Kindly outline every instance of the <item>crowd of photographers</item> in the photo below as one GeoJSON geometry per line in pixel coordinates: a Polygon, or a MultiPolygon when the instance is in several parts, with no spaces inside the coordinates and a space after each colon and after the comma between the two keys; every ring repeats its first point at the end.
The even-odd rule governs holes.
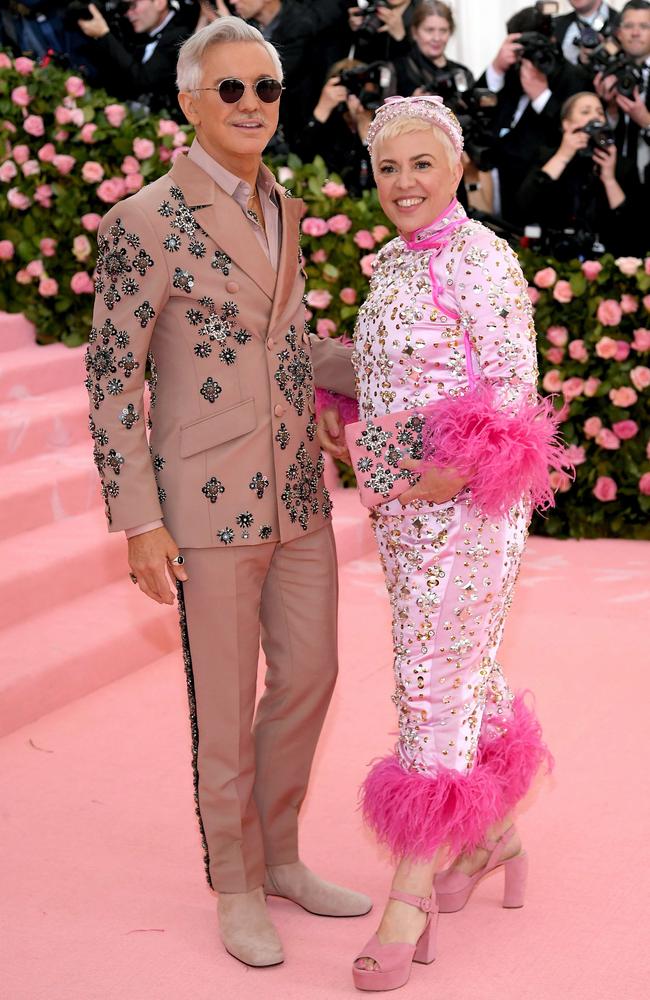
{"type": "Polygon", "coordinates": [[[465,172],[460,194],[469,209],[515,237],[526,229],[530,239],[557,255],[640,254],[650,248],[650,1],[620,0],[619,10],[600,0],[569,0],[572,12],[559,16],[557,1],[539,0],[508,20],[504,41],[482,76],[476,81],[468,68],[446,57],[446,47],[456,27],[450,5],[437,0],[98,0],[95,4],[81,0],[8,0],[0,11],[0,43],[17,51],[62,60],[116,97],[177,116],[174,77],[177,50],[185,37],[213,19],[233,13],[255,24],[282,54],[286,85],[279,132],[272,152],[283,156],[289,149],[308,161],[319,153],[355,194],[373,184],[365,138],[374,109],[390,94],[439,94],[460,118],[465,134],[465,172]]]}

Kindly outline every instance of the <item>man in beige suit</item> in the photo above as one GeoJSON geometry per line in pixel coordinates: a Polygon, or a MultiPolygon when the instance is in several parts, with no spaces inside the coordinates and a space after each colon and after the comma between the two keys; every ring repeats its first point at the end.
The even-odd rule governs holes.
{"type": "Polygon", "coordinates": [[[182,48],[178,67],[179,101],[197,136],[188,155],[179,157],[169,173],[108,212],[100,228],[95,311],[87,358],[92,436],[111,531],[126,530],[131,578],[147,596],[161,603],[173,603],[170,580],[177,585],[191,716],[196,802],[209,882],[218,891],[221,932],[228,952],[250,965],[273,965],[283,960],[282,947],[265,905],[265,892],[288,897],[315,914],[357,916],[371,908],[368,897],[321,881],[299,861],[297,819],[337,670],[337,596],[336,553],[316,431],[310,340],[306,327],[298,241],[302,202],[290,199],[261,162],[261,154],[276,127],[282,76],[277,53],[252,26],[227,16],[196,33],[182,48]],[[265,692],[255,713],[256,678],[260,639],[267,663],[265,692]],[[151,412],[145,414],[142,385],[148,368],[151,412]]]}

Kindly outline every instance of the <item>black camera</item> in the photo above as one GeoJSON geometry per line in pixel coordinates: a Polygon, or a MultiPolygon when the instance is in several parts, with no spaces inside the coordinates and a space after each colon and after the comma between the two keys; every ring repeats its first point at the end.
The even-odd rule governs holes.
{"type": "Polygon", "coordinates": [[[383,26],[383,22],[377,13],[379,8],[390,8],[394,5],[388,0],[357,0],[356,5],[363,13],[363,19],[359,29],[359,33],[374,34],[383,26]]]}
{"type": "Polygon", "coordinates": [[[465,151],[480,170],[488,170],[492,168],[491,150],[494,143],[492,124],[498,102],[498,95],[485,88],[473,87],[467,73],[462,69],[438,69],[426,89],[426,93],[440,96],[457,117],[463,131],[465,151]]]}
{"type": "Polygon", "coordinates": [[[538,31],[528,31],[522,33],[516,43],[520,48],[519,58],[529,60],[537,70],[549,78],[553,77],[559,70],[562,64],[563,56],[556,42],[546,35],[538,31]]]}
{"type": "MultiPolygon", "coordinates": [[[[64,25],[67,30],[77,30],[79,21],[91,20],[93,16],[88,3],[81,0],[72,0],[66,7],[64,14],[64,25]]],[[[124,0],[104,0],[94,4],[111,27],[117,23],[128,5],[124,0]]]]}
{"type": "Polygon", "coordinates": [[[606,26],[606,19],[600,16],[590,24],[578,18],[576,24],[579,33],[573,44],[578,47],[591,51],[595,50],[602,42],[604,38],[608,36],[609,32],[606,26]]]}
{"type": "Polygon", "coordinates": [[[588,136],[588,146],[583,150],[578,151],[580,156],[587,157],[591,157],[594,151],[598,149],[604,150],[615,144],[614,132],[607,122],[601,119],[592,119],[578,131],[585,132],[588,136]]]}
{"type": "Polygon", "coordinates": [[[358,97],[363,107],[373,112],[383,105],[385,98],[390,95],[393,79],[393,72],[388,64],[380,62],[376,62],[340,71],[339,78],[341,85],[345,87],[349,94],[358,97]]]}
{"type": "Polygon", "coordinates": [[[616,77],[616,89],[620,95],[633,99],[635,88],[641,90],[643,86],[643,77],[641,69],[632,61],[613,39],[608,39],[595,49],[589,63],[591,70],[595,73],[601,73],[603,77],[612,76],[616,77]]]}

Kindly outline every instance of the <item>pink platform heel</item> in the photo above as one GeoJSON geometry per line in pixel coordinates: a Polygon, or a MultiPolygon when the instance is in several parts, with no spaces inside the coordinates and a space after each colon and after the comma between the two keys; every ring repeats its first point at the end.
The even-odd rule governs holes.
{"type": "Polygon", "coordinates": [[[505,883],[502,907],[511,908],[519,908],[523,906],[528,869],[528,856],[522,852],[506,860],[501,860],[502,851],[516,833],[514,825],[506,830],[496,841],[486,842],[483,846],[491,852],[484,866],[471,875],[452,869],[439,873],[435,878],[434,884],[440,912],[446,913],[459,911],[465,906],[477,884],[488,874],[499,867],[504,867],[505,883]]]}
{"type": "Polygon", "coordinates": [[[435,896],[421,897],[393,890],[389,897],[413,906],[428,914],[427,921],[420,937],[415,945],[399,942],[382,944],[375,933],[353,962],[353,981],[357,989],[365,991],[387,991],[396,989],[406,984],[409,979],[413,962],[424,964],[431,964],[436,956],[436,938],[438,909],[435,896]],[[371,970],[360,968],[356,963],[365,958],[373,960],[377,967],[371,970]]]}

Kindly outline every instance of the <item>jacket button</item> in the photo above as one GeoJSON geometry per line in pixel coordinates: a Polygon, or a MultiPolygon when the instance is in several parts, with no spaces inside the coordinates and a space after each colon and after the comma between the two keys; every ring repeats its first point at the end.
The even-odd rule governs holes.
{"type": "Polygon", "coordinates": [[[274,413],[276,417],[281,417],[285,414],[285,409],[281,404],[277,404],[274,408],[274,413]]]}
{"type": "Polygon", "coordinates": [[[266,345],[269,351],[272,350],[275,345],[275,340],[271,337],[269,336],[266,341],[266,345]]]}
{"type": "Polygon", "coordinates": [[[235,293],[239,291],[239,285],[236,281],[229,280],[226,284],[226,291],[230,293],[235,293]]]}

